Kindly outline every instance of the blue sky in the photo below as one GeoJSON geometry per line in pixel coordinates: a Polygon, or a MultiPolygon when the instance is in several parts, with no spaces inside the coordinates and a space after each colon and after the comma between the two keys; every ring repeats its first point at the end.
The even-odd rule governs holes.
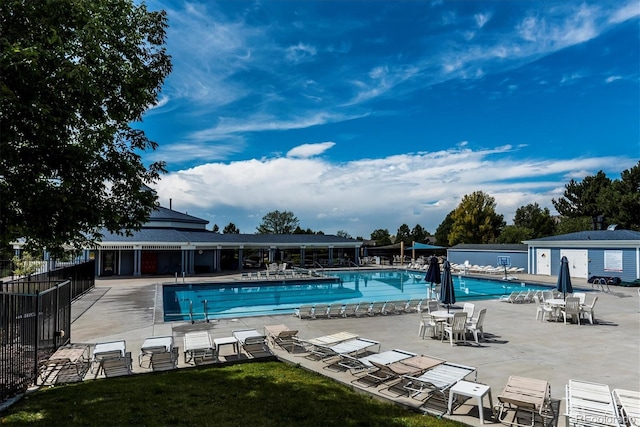
{"type": "Polygon", "coordinates": [[[570,179],[581,180],[602,170],[613,180],[640,160],[640,4],[636,1],[380,1],[148,1],[148,8],[167,10],[169,21],[167,48],[173,59],[173,73],[166,79],[158,104],[148,111],[139,125],[160,148],[144,156],[145,161],[165,160],[169,171],[155,187],[162,205],[203,218],[222,228],[232,222],[244,233],[254,233],[265,213],[276,210],[294,212],[303,227],[333,235],[339,230],[367,238],[375,229],[386,228],[393,235],[401,224],[424,226],[431,234],[464,195],[481,190],[496,198],[497,210],[511,224],[516,208],[534,202],[555,212],[550,200],[560,197],[570,179]]]}

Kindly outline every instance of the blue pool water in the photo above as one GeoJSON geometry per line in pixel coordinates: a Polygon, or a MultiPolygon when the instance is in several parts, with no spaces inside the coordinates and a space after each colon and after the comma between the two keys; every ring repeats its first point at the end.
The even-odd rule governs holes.
{"type": "MultiPolygon", "coordinates": [[[[427,298],[428,285],[424,282],[424,272],[409,272],[401,270],[357,271],[331,271],[331,276],[336,278],[333,282],[293,281],[274,280],[270,281],[238,281],[230,283],[176,284],[163,284],[164,321],[190,320],[197,320],[281,314],[289,314],[302,304],[327,303],[340,303],[419,299],[427,298]]],[[[495,280],[475,279],[463,276],[454,276],[454,284],[457,301],[493,299],[516,290],[547,290],[551,288],[541,285],[495,280]]]]}

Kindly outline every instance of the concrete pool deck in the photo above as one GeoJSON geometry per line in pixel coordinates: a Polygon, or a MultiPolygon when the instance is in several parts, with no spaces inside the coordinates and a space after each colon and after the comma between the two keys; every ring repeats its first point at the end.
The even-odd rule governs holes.
{"type": "MultiPolygon", "coordinates": [[[[575,325],[536,320],[536,304],[514,304],[493,300],[475,301],[476,309],[486,308],[485,339],[479,346],[472,344],[450,346],[449,342],[418,337],[419,314],[409,314],[339,319],[301,320],[291,315],[280,315],[216,320],[209,323],[184,321],[165,323],[162,318],[161,284],[175,282],[173,277],[149,277],[145,278],[98,278],[95,288],[72,304],[72,342],[89,344],[124,339],[134,358],[134,372],[150,372],[136,364],[140,347],[146,337],[172,335],[180,349],[179,367],[193,366],[184,363],[182,355],[182,337],[185,332],[207,330],[213,338],[231,336],[232,330],[252,328],[262,331],[265,325],[285,324],[291,329],[298,329],[300,338],[311,338],[343,331],[348,331],[381,343],[381,351],[399,349],[435,357],[477,368],[477,381],[491,386],[494,404],[511,374],[550,381],[552,399],[559,401],[561,416],[564,410],[564,389],[569,379],[573,379],[606,384],[612,388],[640,390],[640,305],[637,288],[611,287],[611,293],[595,291],[599,299],[595,308],[596,324],[575,325]]],[[[280,358],[316,371],[349,385],[354,378],[350,373],[338,373],[323,369],[324,364],[277,349],[275,353],[280,358]]],[[[479,426],[478,411],[471,400],[446,417],[479,426]]],[[[186,277],[184,282],[221,281],[240,280],[240,274],[186,277]]],[[[519,275],[520,280],[554,285],[556,277],[519,275]]],[[[590,284],[576,280],[574,286],[591,290],[590,284]]],[[[496,423],[495,419],[489,419],[485,408],[485,423],[496,423]]],[[[564,423],[564,417],[559,416],[559,424],[564,423]]],[[[372,386],[367,392],[377,393],[372,386]]]]}

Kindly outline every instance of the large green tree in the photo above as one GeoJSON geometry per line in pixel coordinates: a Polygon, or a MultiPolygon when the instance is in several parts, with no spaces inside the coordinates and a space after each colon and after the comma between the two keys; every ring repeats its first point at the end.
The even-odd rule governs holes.
{"type": "Polygon", "coordinates": [[[405,242],[403,243],[406,245],[411,245],[412,240],[411,239],[411,232],[407,224],[402,224],[398,229],[396,235],[395,243],[405,242]]]}
{"type": "Polygon", "coordinates": [[[563,217],[569,218],[588,217],[595,217],[602,215],[603,207],[598,201],[598,196],[603,192],[608,190],[611,185],[611,180],[605,175],[603,171],[599,171],[595,176],[587,176],[581,183],[572,179],[569,183],[565,185],[565,190],[562,197],[551,200],[558,213],[563,217]]]}
{"type": "Polygon", "coordinates": [[[514,226],[516,227],[528,229],[530,231],[525,239],[535,238],[539,238],[553,235],[555,233],[556,223],[552,216],[548,208],[542,208],[536,203],[525,205],[516,210],[514,218],[514,226]]]}
{"type": "Polygon", "coordinates": [[[453,215],[454,211],[450,211],[447,215],[437,228],[434,235],[436,239],[436,245],[448,245],[449,241],[449,235],[453,227],[454,222],[453,219],[453,215]]]}
{"type": "Polygon", "coordinates": [[[625,229],[640,231],[640,160],[635,166],[622,172],[620,180],[614,180],[608,190],[599,194],[598,201],[599,205],[603,207],[602,213],[607,224],[616,224],[625,229]]]}
{"type": "Polygon", "coordinates": [[[459,243],[478,243],[483,244],[496,242],[497,238],[500,234],[505,224],[503,216],[495,212],[496,203],[494,198],[481,191],[477,191],[469,195],[465,195],[458,207],[454,210],[452,215],[453,225],[448,237],[448,243],[452,246],[459,243]]]}
{"type": "Polygon", "coordinates": [[[101,227],[116,233],[138,229],[157,205],[157,196],[146,187],[157,181],[164,168],[164,162],[143,164],[140,153],[157,148],[133,123],[141,120],[143,112],[156,102],[163,82],[171,69],[170,59],[165,50],[166,13],[147,10],[146,5],[128,0],[59,0],[55,1],[1,0],[0,5],[0,119],[3,127],[0,145],[0,244],[23,237],[31,249],[46,247],[53,252],[59,252],[64,244],[83,244],[101,238],[101,227]]]}
{"type": "Polygon", "coordinates": [[[292,212],[275,210],[266,214],[262,219],[261,223],[257,228],[257,234],[293,234],[295,230],[299,227],[299,220],[292,212]]]}
{"type": "Polygon", "coordinates": [[[388,229],[378,229],[371,233],[371,237],[370,238],[376,242],[376,246],[384,246],[392,244],[391,237],[390,233],[389,233],[388,229]]]}
{"type": "Polygon", "coordinates": [[[411,240],[415,242],[424,243],[430,235],[428,231],[421,226],[420,224],[416,224],[414,228],[412,229],[410,234],[411,240]]]}
{"type": "Polygon", "coordinates": [[[240,231],[234,223],[230,222],[227,226],[225,226],[223,230],[223,234],[240,234],[240,231]]]}

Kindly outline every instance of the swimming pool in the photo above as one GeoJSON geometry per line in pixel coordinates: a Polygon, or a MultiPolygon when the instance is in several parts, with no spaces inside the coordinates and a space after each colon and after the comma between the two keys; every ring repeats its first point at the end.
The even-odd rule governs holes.
{"type": "MultiPolygon", "coordinates": [[[[164,321],[197,320],[283,314],[289,314],[302,304],[327,303],[333,304],[366,301],[378,301],[420,299],[427,298],[428,286],[423,280],[425,273],[400,270],[330,271],[331,280],[317,281],[274,280],[257,282],[247,281],[238,281],[227,283],[176,284],[164,284],[163,289],[164,321]]],[[[454,276],[454,283],[457,301],[494,299],[516,290],[549,290],[546,286],[520,282],[471,278],[464,276],[454,276]]]]}

